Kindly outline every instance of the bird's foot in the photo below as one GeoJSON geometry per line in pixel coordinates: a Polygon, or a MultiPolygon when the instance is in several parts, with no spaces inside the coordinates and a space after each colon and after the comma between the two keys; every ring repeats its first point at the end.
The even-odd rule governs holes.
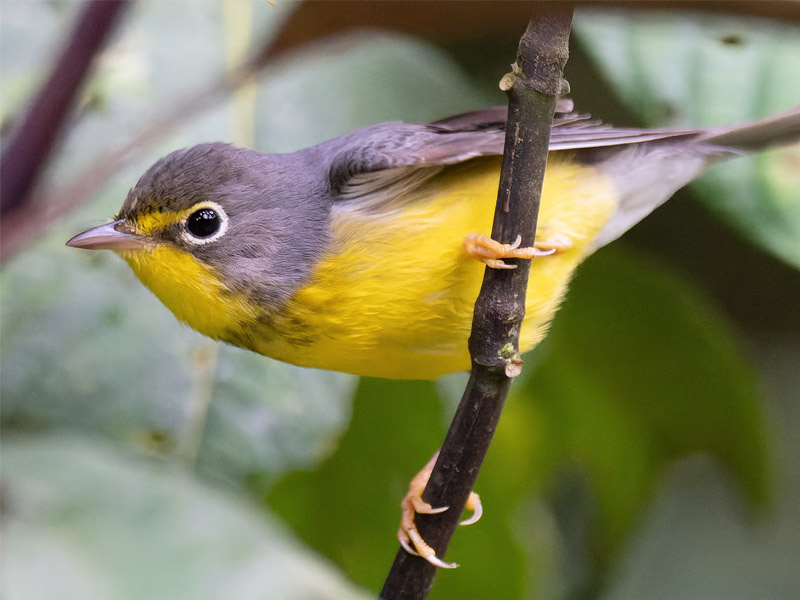
{"type": "MultiPolygon", "coordinates": [[[[397,537],[403,548],[409,553],[423,558],[436,567],[449,569],[458,567],[458,564],[445,562],[436,556],[435,550],[423,539],[416,526],[415,519],[415,514],[438,514],[448,510],[448,506],[435,508],[421,498],[438,455],[438,451],[429,462],[414,477],[410,483],[408,492],[401,503],[402,511],[401,525],[398,531],[397,537]]],[[[461,522],[460,525],[470,525],[479,520],[482,514],[482,505],[478,494],[471,492],[466,504],[465,508],[473,513],[471,517],[461,522]]]]}
{"type": "Polygon", "coordinates": [[[502,244],[483,234],[471,233],[466,236],[463,243],[463,248],[467,254],[493,268],[502,269],[515,269],[518,265],[508,265],[503,259],[513,258],[528,259],[552,255],[569,249],[573,244],[567,236],[556,235],[545,240],[535,241],[533,247],[520,247],[522,237],[518,235],[513,244],[502,244]]]}

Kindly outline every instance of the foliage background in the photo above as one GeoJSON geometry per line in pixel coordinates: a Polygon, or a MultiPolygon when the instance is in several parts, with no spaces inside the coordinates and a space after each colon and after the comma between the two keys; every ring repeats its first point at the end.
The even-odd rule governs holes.
{"type": "MultiPolygon", "coordinates": [[[[186,597],[201,598],[354,598],[375,596],[396,549],[397,504],[410,477],[437,448],[465,380],[460,374],[435,383],[378,381],[300,369],[208,341],[179,325],[114,255],[76,252],[62,246],[67,237],[112,215],[136,178],[157,157],[177,147],[220,138],[272,152],[290,151],[381,120],[425,121],[505,101],[496,84],[512,59],[525,21],[508,17],[506,29],[475,35],[466,24],[461,36],[420,24],[418,33],[368,29],[296,46],[268,65],[254,83],[196,117],[167,130],[82,206],[4,266],[1,277],[3,595],[10,599],[186,597]]],[[[439,576],[431,598],[796,598],[800,590],[796,561],[800,526],[799,370],[800,150],[794,147],[723,165],[583,266],[547,341],[527,357],[478,485],[488,511],[481,523],[458,534],[447,556],[465,567],[439,576]]],[[[578,107],[617,124],[706,126],[761,116],[798,104],[800,39],[796,25],[715,14],[583,10],[576,15],[573,52],[567,74],[578,107]]],[[[137,3],[104,54],[43,185],[56,190],[140,130],[160,109],[191,95],[248,51],[295,23],[299,11],[324,33],[321,5],[173,1],[137,3]]],[[[0,21],[1,113],[4,136],[46,71],[80,6],[73,2],[2,1],[0,21]]],[[[421,5],[393,4],[391,11],[413,24],[421,5]]],[[[465,23],[481,11],[453,3],[465,23]]],[[[499,9],[486,3],[486,22],[496,22],[499,9]]],[[[367,11],[366,5],[341,4],[339,11],[367,11]]]]}

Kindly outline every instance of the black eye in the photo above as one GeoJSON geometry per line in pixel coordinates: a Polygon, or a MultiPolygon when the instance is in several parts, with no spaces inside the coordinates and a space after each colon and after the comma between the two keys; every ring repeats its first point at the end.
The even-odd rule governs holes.
{"type": "Polygon", "coordinates": [[[197,238],[205,238],[214,235],[220,230],[222,223],[220,216],[214,209],[208,208],[203,208],[196,211],[189,216],[186,223],[188,231],[197,238]]]}

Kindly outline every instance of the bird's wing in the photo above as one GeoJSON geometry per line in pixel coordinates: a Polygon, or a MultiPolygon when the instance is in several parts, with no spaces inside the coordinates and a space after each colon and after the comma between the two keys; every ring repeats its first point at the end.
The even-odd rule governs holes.
{"type": "MultiPolygon", "coordinates": [[[[554,118],[551,131],[550,150],[573,150],[577,160],[590,163],[610,178],[619,196],[619,208],[609,223],[592,244],[597,248],[617,238],[719,158],[759,150],[769,146],[794,142],[800,139],[800,106],[761,120],[715,129],[658,130],[614,127],[572,111],[572,106],[562,102],[554,118]]],[[[414,202],[423,183],[447,166],[481,156],[501,155],[503,151],[507,110],[503,107],[494,107],[459,115],[429,124],[385,123],[353,132],[319,146],[329,163],[329,185],[340,200],[357,202],[360,208],[383,210],[390,204],[414,202]]]]}
{"type": "MultiPolygon", "coordinates": [[[[558,104],[551,128],[550,150],[569,150],[623,145],[676,137],[696,136],[701,131],[692,129],[680,130],[660,130],[636,128],[620,128],[606,124],[599,120],[593,120],[590,115],[572,112],[572,102],[562,99],[558,104]]],[[[504,131],[507,115],[507,106],[498,106],[461,114],[429,124],[443,132],[467,132],[492,131],[496,134],[504,131]]],[[[494,136],[493,154],[503,154],[504,132],[502,136],[494,136]]]]}
{"type": "MultiPolygon", "coordinates": [[[[366,198],[381,190],[383,196],[391,194],[395,196],[412,189],[447,165],[451,165],[482,156],[502,155],[504,145],[507,108],[500,106],[469,112],[425,125],[398,122],[384,123],[358,130],[324,143],[317,147],[330,162],[328,171],[330,187],[342,199],[366,198]]],[[[698,136],[699,130],[656,130],[611,127],[584,114],[566,112],[572,108],[570,101],[562,100],[555,115],[551,131],[550,150],[575,150],[621,146],[670,138],[698,136]]]]}

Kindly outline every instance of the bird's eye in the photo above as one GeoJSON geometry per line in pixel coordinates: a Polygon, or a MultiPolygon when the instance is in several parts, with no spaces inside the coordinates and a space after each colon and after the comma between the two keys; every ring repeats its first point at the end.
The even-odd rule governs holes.
{"type": "Polygon", "coordinates": [[[204,202],[194,207],[196,208],[188,215],[183,222],[184,229],[182,235],[183,239],[187,242],[197,245],[212,242],[222,236],[226,232],[228,223],[228,218],[222,207],[213,202],[204,202]]]}
{"type": "Polygon", "coordinates": [[[203,208],[192,213],[187,219],[186,226],[189,232],[197,238],[207,238],[217,233],[220,229],[222,224],[222,220],[217,212],[211,208],[203,208]]]}

